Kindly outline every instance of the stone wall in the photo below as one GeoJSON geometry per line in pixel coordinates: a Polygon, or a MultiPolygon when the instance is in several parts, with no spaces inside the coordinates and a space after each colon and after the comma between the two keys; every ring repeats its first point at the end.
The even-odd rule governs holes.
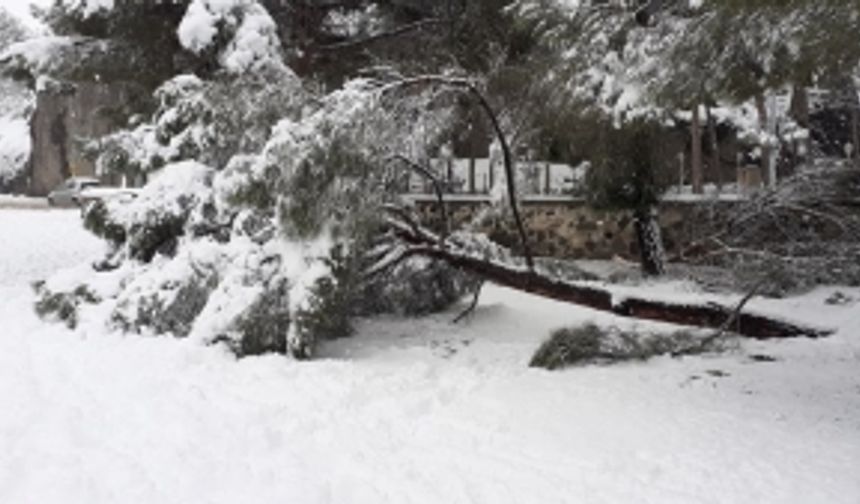
{"type": "Polygon", "coordinates": [[[106,135],[124,124],[129,104],[138,100],[141,91],[138,86],[126,83],[79,82],[72,84],[66,84],[41,91],[37,95],[36,108],[31,121],[31,127],[33,151],[30,166],[29,194],[43,197],[70,176],[95,176],[95,166],[83,155],[82,146],[84,141],[106,135]]]}
{"type": "MultiPolygon", "coordinates": [[[[568,198],[526,198],[520,206],[534,255],[570,259],[610,259],[616,256],[631,260],[638,260],[639,252],[631,212],[593,209],[582,200],[568,198]]],[[[708,233],[736,202],[728,201],[667,201],[660,206],[659,218],[667,251],[671,255],[708,233]]],[[[480,198],[449,200],[447,209],[456,228],[471,224],[475,230],[486,233],[492,240],[517,250],[519,241],[511,215],[480,216],[488,207],[487,201],[480,198]]],[[[420,216],[431,226],[439,226],[438,206],[432,197],[413,199],[420,216]]]]}

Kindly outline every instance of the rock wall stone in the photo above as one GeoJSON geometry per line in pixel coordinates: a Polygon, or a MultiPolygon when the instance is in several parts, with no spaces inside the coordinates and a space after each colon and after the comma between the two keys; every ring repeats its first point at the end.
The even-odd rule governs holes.
{"type": "Polygon", "coordinates": [[[95,165],[84,156],[82,147],[85,140],[98,138],[115,130],[124,124],[130,105],[138,100],[142,92],[139,86],[129,83],[78,82],[73,84],[67,84],[40,91],[37,95],[36,108],[31,121],[31,130],[33,150],[30,166],[30,180],[29,193],[34,196],[44,196],[69,176],[95,176],[95,165]]]}
{"type": "MultiPolygon", "coordinates": [[[[534,255],[567,259],[610,259],[617,256],[630,260],[638,260],[639,251],[631,212],[595,209],[586,204],[582,199],[524,200],[520,206],[534,255]]],[[[698,202],[671,201],[661,204],[659,218],[667,251],[671,255],[704,236],[720,222],[735,203],[731,201],[714,201],[698,202]]],[[[483,232],[496,242],[516,250],[520,247],[513,220],[507,214],[481,218],[480,214],[489,207],[487,201],[473,200],[448,202],[448,211],[455,228],[470,226],[477,231],[483,232]]],[[[438,205],[432,198],[415,201],[416,209],[424,221],[435,228],[439,225],[438,205]]]]}

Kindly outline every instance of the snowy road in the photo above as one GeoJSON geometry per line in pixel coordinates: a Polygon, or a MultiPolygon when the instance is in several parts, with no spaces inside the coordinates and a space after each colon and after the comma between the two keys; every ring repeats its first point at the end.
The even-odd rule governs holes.
{"type": "MultiPolygon", "coordinates": [[[[756,343],[725,356],[576,369],[554,373],[526,369],[525,363],[550,328],[605,316],[489,287],[475,316],[462,326],[449,325],[450,315],[413,321],[391,320],[366,323],[356,338],[329,346],[323,360],[300,364],[275,356],[236,361],[217,348],[201,348],[184,341],[127,337],[43,324],[32,313],[28,282],[62,267],[97,257],[101,245],[81,231],[75,212],[0,209],[0,504],[198,503],[766,503],[859,503],[860,493],[860,305],[825,306],[826,289],[800,299],[761,303],[762,307],[842,328],[828,340],[756,343]],[[749,353],[765,353],[778,359],[771,363],[752,362],[749,353]]],[[[860,290],[842,290],[860,299],[860,290]]]]}

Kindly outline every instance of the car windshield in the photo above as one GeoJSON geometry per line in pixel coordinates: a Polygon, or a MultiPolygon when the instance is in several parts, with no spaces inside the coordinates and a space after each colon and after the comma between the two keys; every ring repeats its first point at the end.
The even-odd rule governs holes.
{"type": "Polygon", "coordinates": [[[99,182],[95,181],[85,181],[80,184],[81,189],[83,189],[91,187],[96,187],[100,185],[99,182]]]}

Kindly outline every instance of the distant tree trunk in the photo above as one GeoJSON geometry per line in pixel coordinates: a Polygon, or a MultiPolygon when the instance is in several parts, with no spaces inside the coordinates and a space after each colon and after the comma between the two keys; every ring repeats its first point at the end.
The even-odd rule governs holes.
{"type": "MultiPolygon", "coordinates": [[[[775,187],[777,182],[776,177],[776,172],[772,157],[772,148],[770,144],[769,138],[761,144],[761,162],[762,176],[769,187],[775,187]]],[[[763,137],[770,137],[768,114],[766,100],[763,92],[758,92],[755,97],[755,102],[759,117],[759,122],[760,132],[763,137]]]]}
{"type": "Polygon", "coordinates": [[[469,194],[475,194],[476,190],[476,161],[475,157],[473,153],[469,160],[468,189],[469,194]]]}
{"type": "Polygon", "coordinates": [[[806,87],[801,85],[795,84],[792,88],[792,96],[790,106],[790,114],[793,120],[799,125],[804,128],[808,128],[809,124],[809,105],[806,87]]]}
{"type": "Polygon", "coordinates": [[[640,252],[640,258],[643,274],[647,276],[661,276],[665,271],[665,251],[662,239],[662,234],[656,217],[657,209],[653,206],[645,206],[634,211],[634,225],[640,252]]]}
{"type": "MultiPolygon", "coordinates": [[[[807,90],[804,85],[794,84],[792,90],[792,96],[790,106],[790,117],[801,127],[808,130],[810,126],[809,107],[809,100],[807,90]]],[[[811,148],[811,137],[807,136],[801,143],[803,147],[803,153],[796,153],[804,157],[809,156],[811,148]]]]}
{"type": "Polygon", "coordinates": [[[860,103],[855,99],[851,105],[852,136],[852,143],[853,147],[852,152],[853,160],[855,167],[860,168],[860,103]]]}
{"type": "Polygon", "coordinates": [[[700,112],[699,110],[700,106],[697,102],[693,108],[691,126],[691,160],[692,182],[692,189],[694,194],[703,194],[702,143],[700,112]]]}
{"type": "Polygon", "coordinates": [[[718,190],[722,190],[723,180],[723,176],[720,155],[720,150],[718,138],[716,121],[712,115],[709,104],[706,108],[706,118],[711,154],[711,171],[716,176],[715,180],[718,190]]]}
{"type": "Polygon", "coordinates": [[[835,87],[834,93],[840,107],[847,108],[850,112],[849,118],[851,125],[850,142],[851,146],[845,145],[845,150],[846,158],[852,160],[855,165],[860,167],[860,133],[860,98],[853,80],[849,78],[842,78],[835,87]]]}
{"type": "Polygon", "coordinates": [[[544,194],[549,194],[552,192],[551,179],[551,165],[548,161],[545,166],[544,189],[544,194]]]}

